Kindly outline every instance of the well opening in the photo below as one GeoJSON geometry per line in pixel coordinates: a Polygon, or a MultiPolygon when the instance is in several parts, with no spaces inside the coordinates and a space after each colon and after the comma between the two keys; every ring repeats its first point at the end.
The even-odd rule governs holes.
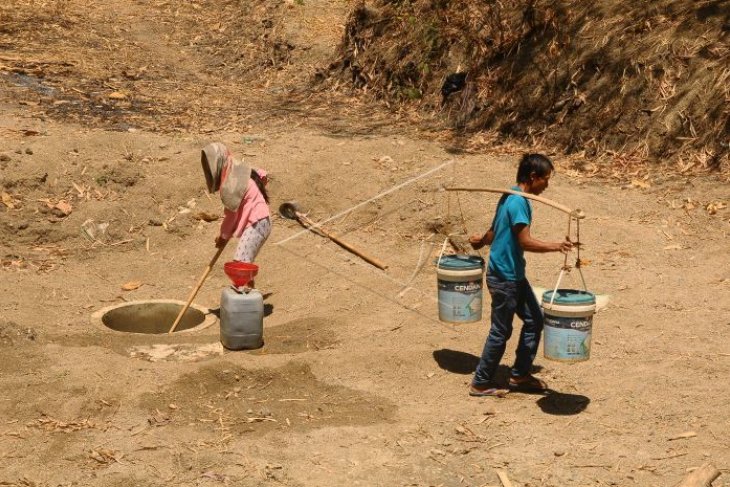
{"type": "MultiPolygon", "coordinates": [[[[150,334],[163,334],[168,332],[185,303],[175,301],[151,300],[143,301],[129,302],[99,310],[92,316],[92,320],[97,321],[106,328],[120,332],[150,334]]],[[[176,328],[175,333],[205,328],[214,322],[216,317],[197,305],[191,305],[176,328]]]]}

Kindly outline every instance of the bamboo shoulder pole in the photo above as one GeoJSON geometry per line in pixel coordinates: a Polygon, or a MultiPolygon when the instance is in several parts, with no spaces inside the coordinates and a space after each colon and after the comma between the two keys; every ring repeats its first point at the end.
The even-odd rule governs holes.
{"type": "Polygon", "coordinates": [[[537,201],[562,211],[577,219],[581,219],[585,218],[585,213],[579,209],[574,210],[566,206],[546,198],[528,193],[506,189],[492,188],[478,188],[456,187],[444,187],[446,191],[479,192],[484,192],[519,195],[529,199],[537,201]]]}

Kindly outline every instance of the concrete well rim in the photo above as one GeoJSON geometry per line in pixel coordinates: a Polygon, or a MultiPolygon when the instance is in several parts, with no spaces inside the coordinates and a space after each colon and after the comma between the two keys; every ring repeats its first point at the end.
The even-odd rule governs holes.
{"type": "MultiPolygon", "coordinates": [[[[176,304],[181,306],[185,306],[186,302],[173,299],[144,299],[140,300],[127,301],[118,304],[107,306],[97,310],[91,314],[90,319],[91,324],[104,331],[115,334],[124,335],[136,335],[159,336],[168,335],[168,332],[158,333],[148,333],[116,330],[105,325],[103,321],[103,317],[106,313],[120,308],[137,305],[154,304],[176,304]]],[[[191,303],[190,308],[201,312],[204,316],[203,322],[191,328],[175,331],[172,335],[190,334],[204,330],[208,328],[217,322],[217,317],[212,313],[210,308],[191,303]]]]}

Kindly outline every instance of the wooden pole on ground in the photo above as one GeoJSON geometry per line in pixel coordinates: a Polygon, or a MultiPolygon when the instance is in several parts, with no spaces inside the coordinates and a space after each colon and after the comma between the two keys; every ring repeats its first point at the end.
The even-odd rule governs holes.
{"type": "Polygon", "coordinates": [[[709,464],[705,464],[688,475],[677,487],[712,487],[712,483],[720,476],[721,472],[719,471],[713,466],[709,464]]]}
{"type": "Polygon", "coordinates": [[[369,263],[382,270],[386,270],[388,266],[379,260],[366,254],[333,234],[326,231],[321,227],[316,227],[314,222],[300,212],[296,212],[296,218],[305,225],[310,231],[320,233],[342,247],[360,257],[369,263]]]}

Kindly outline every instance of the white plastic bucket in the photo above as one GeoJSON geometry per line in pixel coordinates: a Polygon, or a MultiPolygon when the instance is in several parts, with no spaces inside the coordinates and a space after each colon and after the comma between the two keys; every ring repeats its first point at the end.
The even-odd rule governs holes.
{"type": "Polygon", "coordinates": [[[452,323],[468,323],[480,321],[482,317],[482,296],[484,268],[484,259],[478,256],[460,255],[449,255],[440,257],[437,263],[437,274],[439,317],[441,321],[452,323]]]}
{"type": "Polygon", "coordinates": [[[558,289],[553,298],[553,291],[546,291],[542,297],[542,306],[544,313],[544,355],[546,359],[564,362],[579,362],[589,360],[590,354],[593,316],[596,309],[596,299],[594,294],[587,291],[568,289],[558,289]]]}

